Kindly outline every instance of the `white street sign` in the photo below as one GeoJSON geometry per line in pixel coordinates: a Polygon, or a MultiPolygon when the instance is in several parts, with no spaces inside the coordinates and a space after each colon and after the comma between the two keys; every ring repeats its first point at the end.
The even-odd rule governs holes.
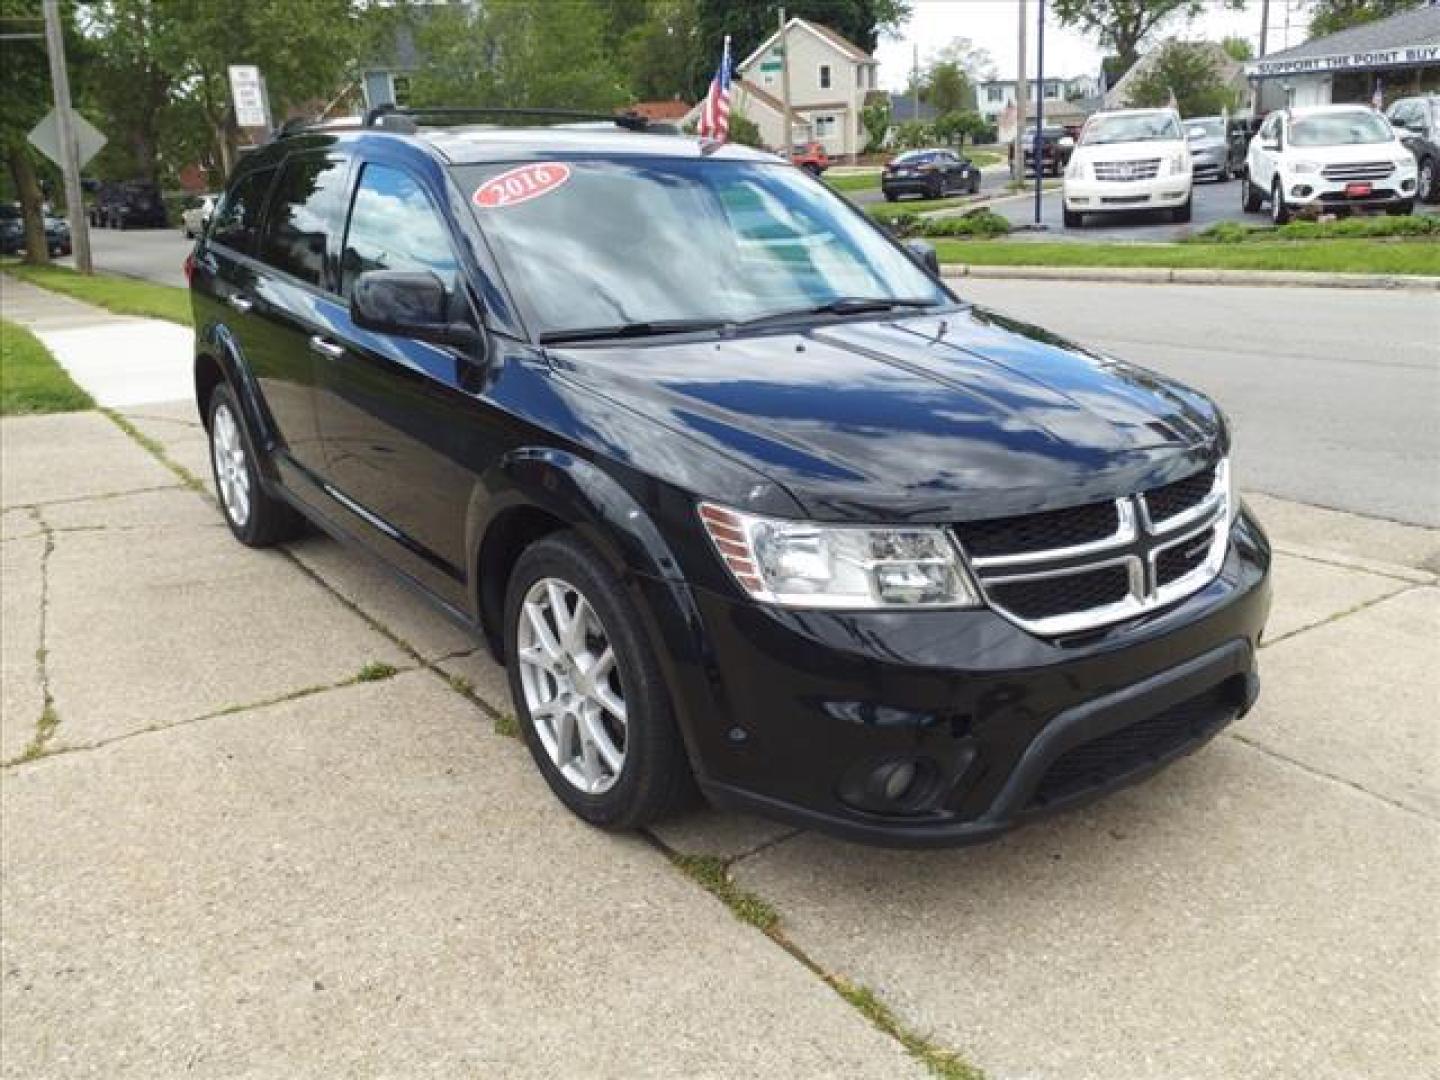
{"type": "MultiPolygon", "coordinates": [[[[72,108],[70,118],[77,149],[77,166],[83,168],[105,145],[108,138],[72,108]]],[[[28,134],[27,140],[50,160],[63,167],[63,157],[60,146],[58,116],[53,108],[28,134]]]]}
{"type": "Polygon", "coordinates": [[[267,128],[271,125],[259,69],[254,66],[231,65],[228,70],[237,125],[242,128],[267,128]]]}

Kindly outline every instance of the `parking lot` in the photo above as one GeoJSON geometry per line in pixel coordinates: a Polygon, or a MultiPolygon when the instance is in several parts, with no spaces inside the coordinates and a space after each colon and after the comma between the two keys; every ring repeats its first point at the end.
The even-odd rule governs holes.
{"type": "MultiPolygon", "coordinates": [[[[861,987],[905,1032],[997,1079],[1432,1076],[1439,1070],[1440,946],[1432,917],[1440,883],[1440,537],[1432,449],[1418,447],[1409,470],[1368,503],[1368,469],[1405,473],[1391,431],[1334,434],[1335,453],[1307,455],[1298,441],[1368,382],[1376,411],[1434,399],[1437,369],[1418,295],[967,283],[978,299],[1023,318],[1044,307],[1056,328],[1201,382],[1240,416],[1242,477],[1276,544],[1275,607],[1262,654],[1259,708],[1208,747],[1147,784],[981,848],[913,854],[864,848],[701,808],[642,837],[614,837],[583,827],[550,796],[526,753],[497,720],[510,712],[501,673],[475,644],[361,558],[319,535],[257,553],[234,544],[212,500],[204,431],[185,399],[122,406],[114,420],[98,412],[3,421],[3,1076],[924,1076],[870,1006],[852,1008],[861,987]],[[723,865],[732,885],[775,914],[768,934],[738,920],[669,856],[723,865]],[[1245,405],[1258,382],[1281,395],[1288,386],[1298,415],[1278,431],[1245,405]],[[1209,360],[1193,338],[1208,300],[1235,364],[1209,360]],[[1384,326],[1385,354],[1360,349],[1370,327],[1384,326]],[[1275,305],[1292,315],[1283,324],[1252,318],[1275,305]]],[[[119,321],[6,283],[6,317],[25,317],[62,355],[67,333],[115,332],[119,321]]]]}

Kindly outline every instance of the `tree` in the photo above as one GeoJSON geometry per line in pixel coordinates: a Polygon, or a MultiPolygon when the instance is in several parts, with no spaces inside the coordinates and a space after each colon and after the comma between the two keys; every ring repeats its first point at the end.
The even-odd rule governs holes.
{"type": "Polygon", "coordinates": [[[1235,108],[1237,104],[1235,91],[1220,75],[1213,56],[1205,46],[1169,41],[1162,49],[1158,58],[1130,85],[1129,102],[1134,107],[1159,107],[1169,104],[1172,92],[1182,116],[1197,116],[1217,114],[1226,108],[1235,108]]]}
{"type": "Polygon", "coordinates": [[[1238,62],[1244,62],[1254,59],[1254,51],[1248,38],[1238,35],[1231,35],[1222,39],[1221,46],[1232,59],[1238,62]]]}
{"type": "MultiPolygon", "coordinates": [[[[43,195],[37,170],[39,156],[26,140],[27,132],[49,111],[53,101],[44,39],[26,38],[5,42],[4,62],[0,64],[0,99],[5,105],[0,111],[0,138],[10,179],[22,208],[27,263],[42,264],[49,262],[43,222],[43,195]]],[[[0,26],[6,34],[44,34],[41,0],[0,0],[0,26]]],[[[71,44],[67,33],[67,50],[71,44]]]]}
{"type": "Polygon", "coordinates": [[[979,113],[971,111],[951,112],[942,115],[934,121],[933,128],[937,140],[948,145],[955,145],[963,147],[966,137],[976,138],[989,130],[989,125],[979,113]]]}
{"type": "Polygon", "coordinates": [[[901,148],[919,148],[932,144],[935,140],[934,128],[930,124],[917,120],[908,120],[899,124],[895,133],[895,144],[901,148]]]}
{"type": "Polygon", "coordinates": [[[1128,71],[1138,58],[1141,45],[1162,24],[1175,16],[1196,17],[1208,7],[1218,6],[1236,9],[1244,7],[1244,0],[1216,0],[1213,4],[1203,0],[1054,0],[1054,14],[1062,25],[1078,30],[1097,39],[1101,45],[1116,54],[1121,72],[1128,71]]]}
{"type": "Polygon", "coordinates": [[[867,137],[865,153],[875,153],[882,149],[892,121],[891,108],[887,97],[878,97],[862,109],[862,123],[867,137]]]}
{"type": "Polygon", "coordinates": [[[1416,6],[1417,0],[1315,0],[1309,30],[1312,38],[1331,34],[1349,27],[1384,18],[1416,6]]]}
{"type": "Polygon", "coordinates": [[[939,63],[955,63],[973,83],[995,78],[996,68],[992,55],[983,47],[976,46],[969,37],[956,37],[930,57],[931,67],[939,63]]]}
{"type": "Polygon", "coordinates": [[[699,61],[695,45],[697,12],[696,0],[649,0],[643,19],[631,27],[621,42],[622,69],[629,75],[629,91],[638,100],[668,99],[678,96],[687,99],[695,82],[710,75],[696,68],[699,61]]]}
{"type": "Polygon", "coordinates": [[[96,167],[102,174],[160,182],[161,139],[170,116],[174,77],[157,59],[151,47],[159,34],[169,32],[163,0],[98,0],[77,9],[87,41],[92,42],[92,59],[79,74],[82,93],[95,107],[108,140],[96,167]]]}
{"type": "MultiPolygon", "coordinates": [[[[737,65],[776,31],[778,4],[773,0],[697,0],[695,76],[688,93],[691,99],[699,97],[719,61],[724,37],[728,34],[732,39],[732,55],[737,65]]],[[[866,51],[873,51],[881,33],[897,29],[910,15],[912,0],[787,0],[784,6],[787,17],[800,17],[833,30],[866,51]]]]}
{"type": "Polygon", "coordinates": [[[954,61],[942,61],[932,66],[921,88],[921,99],[932,105],[939,115],[974,107],[975,102],[975,91],[964,71],[954,61]]]}

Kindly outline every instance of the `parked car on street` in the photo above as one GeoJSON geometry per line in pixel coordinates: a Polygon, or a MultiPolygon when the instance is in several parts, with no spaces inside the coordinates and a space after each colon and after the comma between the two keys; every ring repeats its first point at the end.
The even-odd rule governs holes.
{"type": "Polygon", "coordinates": [[[1190,118],[1183,122],[1195,180],[1212,179],[1221,182],[1228,181],[1243,168],[1247,141],[1237,132],[1232,130],[1224,116],[1190,118]]]}
{"type": "Polygon", "coordinates": [[[907,151],[896,156],[883,167],[881,175],[881,189],[885,199],[892,202],[906,195],[916,195],[926,198],[940,198],[953,193],[978,193],[981,181],[981,170],[965,156],[947,148],[927,148],[907,151]]]}
{"type": "Polygon", "coordinates": [[[195,387],[224,516],[236,540],[258,548],[291,537],[306,519],[364,550],[481,638],[506,667],[520,731],[540,773],[562,803],[594,825],[627,829],[660,819],[696,784],[713,802],[872,842],[933,846],[980,840],[1139,780],[1198,747],[1251,707],[1258,693],[1256,652],[1269,607],[1269,544],[1235,492],[1229,425],[1216,404],[1194,389],[962,301],[939,277],[933,247],[899,242],[846,201],[767,152],[640,132],[425,125],[425,114],[385,109],[348,129],[293,131],[245,156],[187,263],[195,322],[195,387]]]}
{"type": "Polygon", "coordinates": [[[1415,156],[1417,167],[1417,198],[1426,203],[1440,203],[1440,95],[1431,95],[1400,99],[1392,104],[1387,117],[1401,140],[1415,156]]]}
{"type": "Polygon", "coordinates": [[[73,250],[71,231],[68,223],[65,219],[46,214],[44,218],[44,224],[49,254],[53,257],[71,255],[73,250]]]}
{"type": "Polygon", "coordinates": [[[817,141],[795,145],[792,149],[791,159],[792,163],[817,177],[821,175],[829,168],[831,163],[823,145],[817,141]]]}
{"type": "Polygon", "coordinates": [[[212,194],[191,196],[181,214],[181,227],[183,235],[188,239],[196,238],[204,232],[213,212],[217,196],[212,194]]]}
{"type": "Polygon", "coordinates": [[[24,224],[22,209],[18,203],[2,203],[0,207],[0,255],[13,255],[22,251],[25,245],[24,224]]]}
{"type": "MultiPolygon", "coordinates": [[[[1044,127],[1040,131],[1042,175],[1059,177],[1073,154],[1075,140],[1064,127],[1044,127]]],[[[1035,157],[1036,129],[1032,127],[1024,132],[1021,141],[1025,174],[1031,176],[1035,174],[1035,157]]]]}
{"type": "Polygon", "coordinates": [[[1280,110],[1269,115],[1249,146],[1242,183],[1242,209],[1255,213],[1268,201],[1272,221],[1281,225],[1298,213],[1348,213],[1357,210],[1382,210],[1395,216],[1413,212],[1418,180],[1416,158],[1384,117],[1366,105],[1334,105],[1280,110]]]}
{"type": "Polygon", "coordinates": [[[158,185],[145,181],[103,182],[97,185],[94,201],[90,210],[91,226],[123,230],[142,227],[165,227],[168,223],[166,210],[158,185]]]}
{"type": "Polygon", "coordinates": [[[1081,228],[1088,214],[1160,210],[1178,223],[1192,220],[1193,163],[1177,112],[1171,109],[1136,109],[1095,113],[1087,122],[1065,173],[1062,198],[1064,227],[1081,228]]]}

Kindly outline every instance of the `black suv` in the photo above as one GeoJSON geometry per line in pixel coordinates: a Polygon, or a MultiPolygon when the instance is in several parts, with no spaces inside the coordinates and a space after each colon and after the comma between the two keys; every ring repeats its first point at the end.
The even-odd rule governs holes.
{"type": "Polygon", "coordinates": [[[140,227],[163,227],[167,225],[167,213],[161,193],[157,185],[143,181],[103,182],[97,185],[95,199],[90,211],[90,223],[96,227],[108,227],[122,230],[140,227]]]}
{"type": "Polygon", "coordinates": [[[435,125],[394,110],[345,127],[287,134],[244,159],[188,263],[196,327],[195,383],[226,519],[240,542],[259,546],[292,537],[306,519],[368,551],[484,640],[506,667],[523,736],[552,790],[582,819],[608,827],[639,827],[672,809],[695,782],[712,801],[871,841],[924,845],[973,841],[1140,778],[1201,744],[1256,700],[1256,649],[1269,606],[1267,541],[1232,489],[1227,422],[1207,397],[1160,376],[962,302],[936,277],[933,251],[909,250],[803,172],[757,150],[645,133],[633,119],[545,126],[435,125]]]}

